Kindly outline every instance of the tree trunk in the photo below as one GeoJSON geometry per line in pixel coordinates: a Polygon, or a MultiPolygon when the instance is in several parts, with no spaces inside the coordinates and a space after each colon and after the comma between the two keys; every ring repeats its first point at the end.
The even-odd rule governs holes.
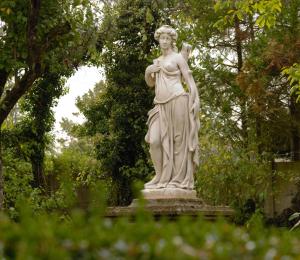
{"type": "Polygon", "coordinates": [[[0,125],[0,210],[3,210],[4,208],[4,183],[3,166],[2,149],[2,134],[1,129],[2,125],[0,125]]]}
{"type": "Polygon", "coordinates": [[[238,66],[238,72],[241,72],[243,64],[242,48],[241,33],[240,27],[240,23],[237,17],[235,17],[235,36],[236,46],[236,50],[238,61],[237,68],[238,66]]]}
{"type": "Polygon", "coordinates": [[[33,188],[46,188],[46,181],[44,175],[43,160],[39,160],[35,158],[32,158],[31,160],[33,176],[34,177],[32,185],[33,188]]]}
{"type": "Polygon", "coordinates": [[[7,81],[8,77],[8,73],[4,70],[0,70],[0,97],[2,96],[4,89],[4,87],[7,81]]]}
{"type": "Polygon", "coordinates": [[[259,115],[255,115],[256,131],[256,136],[257,150],[259,155],[262,155],[263,150],[262,137],[261,121],[261,117],[259,115]]]}
{"type": "Polygon", "coordinates": [[[293,95],[291,96],[290,105],[290,111],[292,123],[291,136],[291,156],[293,161],[299,161],[300,159],[300,103],[296,103],[296,99],[295,95],[293,95]]]}
{"type": "MultiPolygon", "coordinates": [[[[239,74],[242,70],[243,62],[242,47],[241,32],[240,27],[240,23],[239,18],[235,17],[234,21],[236,50],[237,59],[238,65],[237,63],[238,72],[239,74]]],[[[242,93],[239,99],[240,100],[241,116],[242,137],[244,143],[246,147],[247,145],[248,140],[247,123],[248,125],[247,118],[247,107],[246,98],[244,94],[245,93],[242,93]]]]}
{"type": "Polygon", "coordinates": [[[112,189],[110,190],[109,199],[109,204],[112,206],[126,206],[130,204],[133,198],[133,196],[131,188],[130,181],[125,178],[121,178],[119,175],[120,178],[112,180],[112,189]]]}

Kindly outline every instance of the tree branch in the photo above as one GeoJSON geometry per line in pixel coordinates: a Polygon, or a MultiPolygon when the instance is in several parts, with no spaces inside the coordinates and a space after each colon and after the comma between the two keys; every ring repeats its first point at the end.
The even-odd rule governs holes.
{"type": "Polygon", "coordinates": [[[44,71],[41,66],[42,60],[42,54],[48,51],[53,46],[54,48],[54,41],[60,36],[67,34],[71,29],[70,24],[66,23],[51,30],[46,37],[50,39],[45,41],[45,44],[39,43],[37,35],[37,28],[38,24],[41,1],[39,0],[30,0],[30,8],[28,17],[27,38],[28,57],[27,62],[29,68],[21,78],[19,82],[11,89],[6,91],[3,96],[4,86],[8,78],[8,74],[5,70],[0,70],[0,95],[0,116],[0,125],[2,124],[12,109],[20,98],[28,91],[35,81],[37,79],[43,75],[44,71]]]}
{"type": "Polygon", "coordinates": [[[51,46],[51,45],[55,44],[55,40],[59,37],[67,34],[71,31],[71,27],[69,23],[70,22],[66,22],[60,26],[53,28],[49,31],[45,39],[45,43],[41,46],[41,50],[44,52],[47,52],[51,46]]]}
{"type": "Polygon", "coordinates": [[[3,125],[2,124],[14,106],[17,102],[28,90],[33,84],[34,82],[40,75],[35,73],[35,71],[29,70],[21,77],[19,84],[17,84],[11,89],[6,91],[5,95],[0,99],[0,125],[3,125]]]}
{"type": "Polygon", "coordinates": [[[28,56],[28,60],[29,70],[36,71],[40,70],[40,66],[41,48],[38,48],[37,38],[37,28],[41,4],[40,0],[30,0],[30,4],[28,18],[27,36],[28,56]]]}
{"type": "Polygon", "coordinates": [[[9,73],[5,70],[1,69],[3,70],[0,70],[0,97],[2,96],[4,89],[6,83],[8,78],[9,73]]]}

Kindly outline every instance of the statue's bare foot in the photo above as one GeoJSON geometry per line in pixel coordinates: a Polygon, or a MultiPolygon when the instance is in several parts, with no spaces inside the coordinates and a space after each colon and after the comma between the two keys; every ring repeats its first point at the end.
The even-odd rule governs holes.
{"type": "Polygon", "coordinates": [[[173,182],[171,182],[167,184],[167,188],[181,188],[179,183],[173,182]]]}
{"type": "Polygon", "coordinates": [[[165,184],[161,184],[159,183],[156,185],[156,189],[159,189],[166,188],[167,185],[165,184]]]}
{"type": "Polygon", "coordinates": [[[147,183],[144,185],[145,189],[161,189],[166,187],[166,184],[162,184],[158,183],[156,184],[149,183],[147,183]]]}
{"type": "Polygon", "coordinates": [[[170,188],[179,188],[174,184],[169,184],[165,187],[170,188]]]}
{"type": "Polygon", "coordinates": [[[144,184],[144,187],[150,189],[155,189],[157,184],[158,184],[158,180],[156,179],[159,179],[155,176],[153,179],[148,182],[144,184]]]}
{"type": "Polygon", "coordinates": [[[147,183],[144,185],[145,189],[156,189],[156,185],[154,184],[149,184],[147,183]]]}

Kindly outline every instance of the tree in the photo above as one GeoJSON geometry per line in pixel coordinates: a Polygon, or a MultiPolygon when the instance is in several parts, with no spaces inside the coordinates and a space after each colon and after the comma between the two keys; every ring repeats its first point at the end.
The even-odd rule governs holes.
{"type": "MultiPolygon", "coordinates": [[[[277,18],[282,10],[282,6],[293,6],[296,12],[292,12],[292,17],[293,15],[297,22],[297,15],[298,17],[297,9],[298,1],[274,0],[243,0],[239,1],[225,0],[227,1],[218,0],[215,5],[215,9],[226,8],[226,9],[230,8],[225,16],[217,22],[218,26],[231,21],[236,17],[240,20],[243,20],[244,17],[250,15],[252,18],[255,13],[255,23],[260,27],[266,27],[270,28],[276,26],[276,22],[277,18]]],[[[288,79],[292,88],[290,92],[298,94],[297,101],[299,101],[300,97],[300,67],[299,63],[295,63],[281,70],[284,75],[288,75],[288,79]]]]}
{"type": "Polygon", "coordinates": [[[22,110],[25,115],[16,127],[20,127],[19,135],[23,135],[24,145],[26,146],[27,154],[32,166],[33,180],[32,186],[35,188],[46,188],[46,183],[44,173],[44,163],[45,151],[51,140],[48,133],[51,131],[55,121],[52,108],[56,103],[58,98],[64,93],[64,82],[59,74],[48,74],[37,83],[34,85],[30,92],[25,97],[22,103],[22,110]]]}
{"type": "Polygon", "coordinates": [[[234,146],[238,144],[249,150],[255,150],[261,155],[269,154],[269,160],[277,154],[294,150],[293,154],[300,153],[296,149],[298,141],[291,136],[297,136],[293,133],[298,121],[288,104],[293,104],[294,97],[290,98],[289,87],[286,80],[281,74],[282,68],[290,66],[299,60],[299,49],[297,45],[299,30],[297,15],[299,8],[299,1],[287,1],[282,5],[280,0],[264,1],[217,1],[216,4],[210,1],[190,1],[186,1],[188,17],[178,14],[181,23],[185,23],[192,41],[198,50],[199,55],[195,56],[196,79],[199,83],[202,105],[201,110],[204,116],[221,123],[226,130],[215,134],[231,139],[234,146]],[[190,21],[195,21],[191,26],[190,21]]]}
{"type": "MultiPolygon", "coordinates": [[[[1,25],[0,46],[1,51],[0,70],[0,128],[10,112],[21,97],[25,95],[36,82],[50,72],[55,73],[57,69],[76,67],[82,59],[84,49],[85,56],[88,56],[88,47],[94,43],[92,36],[95,25],[92,8],[92,2],[81,0],[77,1],[69,0],[65,1],[51,0],[47,1],[33,0],[24,1],[18,0],[14,1],[9,0],[0,2],[1,25]],[[14,78],[14,84],[10,85],[6,84],[14,78]]],[[[0,155],[0,208],[3,208],[3,174],[2,169],[3,163],[0,155]]],[[[0,136],[0,151],[1,149],[1,134],[0,136]]]]}
{"type": "Polygon", "coordinates": [[[247,147],[248,137],[248,122],[247,99],[243,90],[238,85],[236,81],[236,77],[242,68],[250,39],[250,34],[246,33],[250,30],[251,24],[246,21],[242,24],[237,20],[232,24],[226,25],[221,32],[215,25],[221,17],[226,14],[222,9],[215,11],[213,1],[203,0],[201,1],[186,1],[185,12],[189,15],[182,15],[180,8],[175,15],[182,27],[183,37],[187,37],[195,48],[195,55],[193,63],[195,79],[198,83],[201,103],[201,112],[203,115],[221,123],[226,131],[217,134],[225,137],[236,143],[237,145],[247,147]]]}
{"type": "Polygon", "coordinates": [[[152,170],[148,160],[147,152],[143,144],[146,131],[147,112],[152,106],[153,94],[144,81],[144,73],[146,66],[152,62],[151,54],[155,45],[154,38],[154,31],[163,22],[163,6],[159,6],[157,1],[149,1],[135,0],[125,1],[121,0],[116,2],[111,6],[105,6],[104,18],[98,43],[99,51],[102,51],[101,58],[106,74],[106,82],[98,84],[93,93],[89,93],[78,101],[78,106],[87,119],[85,126],[88,134],[96,137],[96,152],[103,172],[111,184],[111,204],[123,205],[130,204],[132,197],[131,187],[134,180],[140,179],[144,180],[152,170]]]}

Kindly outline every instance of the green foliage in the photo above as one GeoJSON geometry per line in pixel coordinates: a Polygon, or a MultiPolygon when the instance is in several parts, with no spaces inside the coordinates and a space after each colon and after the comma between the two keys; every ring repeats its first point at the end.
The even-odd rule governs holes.
{"type": "Polygon", "coordinates": [[[60,76],[68,76],[79,64],[87,63],[93,52],[96,38],[94,33],[97,20],[94,15],[93,4],[89,1],[53,1],[32,3],[32,1],[18,1],[2,1],[0,5],[1,15],[0,26],[1,30],[0,47],[1,51],[0,68],[0,119],[1,125],[20,98],[40,79],[50,74],[60,76]],[[8,82],[13,82],[13,84],[8,84],[8,82]]]}
{"type": "Polygon", "coordinates": [[[125,1],[121,0],[109,5],[104,5],[104,17],[98,41],[98,45],[106,75],[106,82],[98,84],[93,93],[89,93],[78,100],[78,107],[87,119],[84,131],[95,138],[97,158],[100,162],[101,170],[112,185],[111,189],[112,193],[110,197],[112,204],[129,204],[132,198],[131,186],[135,179],[144,179],[152,169],[147,159],[147,153],[143,145],[146,128],[147,112],[151,109],[153,94],[144,81],[144,72],[147,65],[151,63],[151,53],[154,46],[154,31],[162,21],[163,10],[159,10],[163,5],[158,6],[157,1],[143,1],[137,0],[125,1]]]}
{"type": "MultiPolygon", "coordinates": [[[[31,133],[30,127],[28,131],[15,133],[11,130],[3,133],[6,141],[4,148],[4,171],[5,183],[4,187],[5,195],[5,209],[9,210],[10,216],[15,218],[19,216],[19,210],[17,207],[18,201],[23,198],[30,198],[30,206],[39,212],[45,210],[49,211],[58,210],[63,211],[75,205],[85,208],[89,202],[89,192],[99,180],[103,179],[103,174],[100,172],[99,163],[95,158],[94,151],[91,141],[87,138],[82,138],[78,141],[75,139],[69,143],[68,148],[63,147],[59,153],[52,151],[52,155],[47,151],[43,158],[43,187],[33,188],[34,178],[32,171],[32,164],[30,159],[32,155],[37,156],[39,151],[32,150],[35,139],[31,140],[26,134],[31,133]]],[[[24,131],[24,127],[17,129],[24,131]]]]}
{"type": "Polygon", "coordinates": [[[223,126],[212,120],[202,116],[202,127],[200,133],[200,166],[196,175],[196,187],[199,197],[203,198],[206,203],[213,205],[229,205],[236,209],[239,214],[237,214],[235,221],[244,223],[255,211],[263,211],[264,201],[270,185],[270,180],[272,173],[270,164],[267,157],[265,158],[257,152],[257,148],[254,144],[251,150],[228,142],[228,137],[219,131],[223,126]]]}
{"type": "Polygon", "coordinates": [[[272,153],[268,152],[259,153],[259,147],[255,140],[250,139],[247,148],[243,147],[236,139],[231,140],[230,138],[235,136],[230,132],[230,125],[228,131],[224,131],[225,127],[220,119],[201,114],[200,145],[200,166],[196,174],[196,187],[199,197],[204,199],[207,204],[218,205],[231,205],[236,211],[235,222],[240,223],[245,223],[254,212],[264,212],[266,204],[265,200],[269,195],[277,196],[278,192],[274,187],[280,182],[285,181],[292,183],[298,183],[299,174],[298,171],[284,171],[272,169],[271,161],[272,153]]]}
{"type": "MultiPolygon", "coordinates": [[[[234,19],[237,18],[242,21],[247,20],[250,16],[250,19],[254,19],[254,23],[261,28],[265,27],[269,28],[276,27],[279,23],[278,18],[281,12],[285,9],[282,5],[287,6],[294,7],[295,10],[297,10],[297,5],[299,5],[299,1],[264,0],[248,0],[236,1],[228,0],[224,1],[222,0],[218,0],[214,6],[216,12],[224,11],[228,12],[224,15],[213,25],[221,30],[234,23],[234,19]]],[[[286,68],[282,68],[282,74],[289,75],[290,84],[292,88],[292,92],[295,92],[298,96],[297,102],[299,99],[300,93],[296,90],[299,89],[299,73],[300,69],[298,63],[286,68]],[[297,84],[292,84],[295,82],[297,84]]],[[[296,34],[298,34],[299,26],[297,22],[292,25],[292,30],[294,30],[296,34]]],[[[286,14],[286,18],[288,16],[293,17],[294,11],[291,10],[290,14],[286,14]]],[[[297,13],[296,18],[297,20],[297,13]]]]}
{"type": "MultiPolygon", "coordinates": [[[[270,28],[265,27],[259,28],[255,23],[256,14],[248,14],[236,20],[235,15],[227,14],[234,19],[233,23],[222,23],[223,30],[219,30],[214,26],[218,21],[220,17],[224,17],[229,9],[240,13],[247,5],[262,4],[266,1],[216,1],[219,6],[214,12],[214,3],[210,1],[188,1],[188,17],[181,15],[179,24],[183,25],[182,33],[190,38],[196,49],[194,61],[194,77],[198,83],[201,103],[201,112],[218,124],[220,133],[232,147],[240,149],[245,148],[245,154],[250,150],[255,149],[260,155],[265,154],[276,157],[291,153],[299,154],[297,142],[299,134],[299,106],[295,105],[294,98],[289,95],[290,88],[285,79],[282,78],[281,72],[282,68],[290,66],[299,60],[299,26],[297,13],[299,9],[299,0],[285,2],[281,7],[281,12],[276,11],[276,23],[270,28]],[[188,25],[193,20],[193,26],[188,25]]],[[[268,1],[271,5],[277,1],[268,1]]],[[[271,7],[266,12],[272,11],[271,7]]],[[[299,160],[295,156],[293,160],[299,160]]]]}
{"type": "MultiPolygon", "coordinates": [[[[93,60],[95,51],[97,20],[94,12],[96,1],[75,0],[59,1],[55,0],[47,1],[12,1],[8,0],[0,2],[0,48],[1,52],[0,63],[0,131],[3,123],[19,100],[34,86],[36,87],[24,107],[30,111],[32,117],[24,123],[28,138],[27,142],[34,175],[34,186],[41,186],[43,175],[42,171],[45,148],[47,142],[45,134],[50,130],[53,119],[51,112],[53,100],[62,94],[61,77],[70,75],[74,69],[83,64],[93,60]]],[[[3,200],[3,181],[1,150],[0,146],[0,208],[2,208],[3,200]]],[[[0,135],[0,145],[2,140],[0,135]]]]}
{"type": "Polygon", "coordinates": [[[216,205],[222,204],[225,205],[231,205],[240,208],[242,208],[248,199],[253,199],[262,208],[263,203],[269,183],[270,168],[267,162],[259,161],[254,158],[251,160],[251,156],[255,156],[255,153],[251,153],[247,154],[243,151],[237,151],[223,144],[213,144],[216,146],[211,146],[209,151],[207,146],[202,147],[206,149],[201,158],[202,166],[198,172],[197,185],[200,197],[204,198],[209,203],[216,205]]]}
{"type": "Polygon", "coordinates": [[[288,78],[287,78],[291,87],[291,93],[294,94],[298,95],[297,100],[297,102],[300,101],[300,64],[294,64],[293,66],[286,68],[283,69],[282,72],[283,75],[288,75],[288,78]]]}
{"type": "Polygon", "coordinates": [[[46,188],[46,185],[44,173],[44,158],[46,149],[52,141],[49,134],[53,127],[55,121],[52,108],[57,103],[57,99],[65,92],[64,87],[64,81],[59,74],[50,74],[50,73],[32,87],[31,91],[20,101],[21,111],[23,115],[22,118],[15,126],[18,130],[18,138],[23,141],[23,146],[26,146],[27,155],[32,165],[32,172],[34,177],[33,186],[35,187],[46,188]]]}
{"type": "MultiPolygon", "coordinates": [[[[22,100],[23,120],[13,129],[5,129],[4,148],[9,152],[4,160],[8,182],[5,187],[7,194],[7,205],[15,207],[17,199],[16,193],[33,197],[35,208],[64,209],[69,208],[68,193],[71,201],[83,194],[88,194],[96,181],[105,179],[111,204],[128,204],[132,198],[131,186],[137,180],[145,181],[153,171],[144,140],[146,129],[147,112],[152,106],[153,93],[144,83],[144,69],[158,55],[153,36],[155,30],[160,24],[174,22],[179,31],[179,42],[186,40],[196,46],[192,63],[194,76],[199,85],[202,131],[200,135],[201,164],[197,177],[197,191],[206,201],[213,204],[231,204],[241,210],[249,199],[254,201],[257,207],[261,207],[271,172],[266,162],[279,154],[290,152],[290,139],[295,149],[299,135],[299,108],[289,94],[288,80],[294,86],[292,90],[298,91],[298,82],[299,41],[298,0],[286,1],[283,6],[279,0],[265,1],[183,1],[142,1],[138,0],[106,2],[103,6],[103,18],[100,32],[96,31],[93,1],[70,0],[42,2],[40,20],[36,28],[38,37],[34,47],[45,47],[41,53],[35,51],[43,73],[31,86],[31,92],[22,100]],[[61,153],[46,157],[44,176],[50,186],[47,195],[30,188],[32,182],[28,160],[42,162],[46,146],[51,142],[47,134],[53,125],[52,107],[63,92],[63,76],[70,76],[80,63],[102,63],[106,74],[106,81],[96,85],[94,90],[78,99],[77,104],[87,120],[83,126],[75,126],[67,121],[63,122],[73,138],[68,148],[64,147],[61,153]],[[70,180],[68,190],[62,182],[65,178],[70,180]],[[285,66],[284,75],[289,75],[286,81],[280,73],[285,66]],[[55,29],[67,29],[61,33],[55,29]]],[[[22,82],[23,74],[28,72],[32,63],[28,63],[30,53],[26,33],[29,14],[28,2],[7,0],[0,3],[0,47],[1,51],[0,70],[0,84],[5,76],[4,72],[9,71],[9,79],[22,82]]],[[[4,94],[15,88],[14,84],[6,84],[4,94]]]]}
{"type": "Polygon", "coordinates": [[[55,103],[57,98],[63,93],[63,81],[60,81],[60,77],[56,75],[50,74],[44,79],[39,81],[27,95],[23,98],[19,104],[20,114],[18,120],[10,127],[6,127],[2,134],[4,139],[3,148],[5,155],[3,159],[4,163],[5,181],[4,192],[5,190],[5,208],[14,208],[18,197],[27,196],[32,197],[33,203],[39,208],[40,200],[38,197],[42,195],[41,190],[45,191],[50,189],[47,182],[47,178],[44,174],[44,159],[46,149],[53,140],[49,134],[52,129],[54,122],[54,117],[51,108],[55,103]],[[32,189],[31,187],[36,188],[41,189],[32,189]],[[24,169],[24,164],[27,167],[24,169]]]}
{"type": "MultiPolygon", "coordinates": [[[[39,17],[40,17],[36,28],[29,28],[37,31],[37,49],[34,51],[39,51],[42,46],[42,53],[43,57],[41,66],[46,68],[49,64],[53,65],[57,63],[56,69],[52,65],[52,72],[57,72],[62,67],[59,61],[63,62],[71,65],[73,61],[77,60],[82,58],[82,49],[86,47],[86,40],[92,40],[87,44],[92,47],[93,41],[90,33],[87,38],[83,39],[82,36],[95,27],[91,1],[77,1],[70,0],[61,2],[56,0],[54,1],[41,2],[39,17]]],[[[2,33],[0,43],[2,51],[0,69],[4,68],[8,71],[25,68],[28,66],[27,62],[31,50],[28,42],[26,30],[30,14],[29,1],[8,1],[1,1],[0,8],[1,20],[3,24],[1,27],[2,33]]]]}
{"type": "Polygon", "coordinates": [[[86,139],[82,139],[78,141],[73,141],[69,144],[67,148],[63,148],[62,151],[55,156],[51,158],[51,167],[49,170],[51,174],[53,174],[59,178],[64,178],[64,176],[68,176],[68,178],[72,179],[74,186],[87,185],[91,185],[91,186],[99,180],[103,178],[100,171],[99,166],[99,162],[95,158],[93,147],[92,143],[86,139]]]}
{"type": "Polygon", "coordinates": [[[248,228],[238,227],[220,220],[214,223],[204,221],[200,218],[194,219],[182,218],[177,221],[160,220],[155,222],[149,215],[142,211],[136,217],[135,221],[130,221],[126,219],[113,220],[100,217],[103,213],[103,208],[95,208],[87,213],[77,210],[72,210],[67,218],[62,218],[56,214],[47,215],[43,214],[36,215],[30,209],[23,206],[19,223],[10,220],[2,213],[0,217],[0,238],[1,244],[0,257],[11,259],[27,258],[36,259],[155,259],[252,259],[287,258],[296,259],[300,253],[299,229],[293,232],[283,229],[264,228],[258,215],[249,222],[248,228]]]}
{"type": "Polygon", "coordinates": [[[281,0],[241,0],[237,1],[233,0],[219,0],[215,3],[214,7],[217,12],[221,10],[226,11],[226,15],[221,18],[214,25],[222,30],[227,24],[233,24],[236,16],[240,20],[244,20],[245,18],[250,16],[253,17],[255,16],[255,24],[262,28],[265,27],[269,28],[275,25],[276,19],[282,8],[282,4],[281,0]]]}
{"type": "Polygon", "coordinates": [[[16,158],[15,154],[9,149],[5,149],[4,163],[5,161],[4,171],[5,175],[4,176],[5,182],[4,191],[6,195],[4,203],[5,203],[5,208],[9,210],[12,217],[15,213],[15,202],[22,196],[26,197],[30,197],[33,191],[30,184],[32,183],[31,164],[25,161],[20,158],[16,158]]]}

